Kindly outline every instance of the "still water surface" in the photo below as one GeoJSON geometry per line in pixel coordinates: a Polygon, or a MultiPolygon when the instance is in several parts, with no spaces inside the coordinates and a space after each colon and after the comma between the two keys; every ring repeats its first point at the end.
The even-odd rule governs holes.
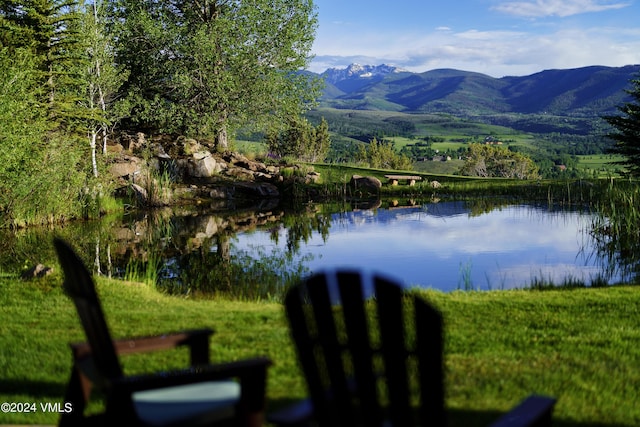
{"type": "Polygon", "coordinates": [[[134,212],[122,218],[66,225],[58,230],[28,230],[12,234],[0,234],[0,271],[9,272],[56,257],[50,242],[56,234],[70,241],[95,273],[151,281],[169,293],[202,295],[223,293],[232,297],[259,298],[281,295],[284,288],[304,275],[327,268],[344,267],[380,272],[396,278],[408,286],[432,287],[445,291],[475,289],[482,290],[520,288],[536,283],[563,285],[568,282],[613,283],[621,280],[617,270],[599,260],[590,231],[593,215],[587,212],[537,205],[510,205],[506,202],[490,205],[477,202],[442,202],[391,208],[355,209],[349,205],[334,206],[316,205],[297,206],[293,211],[273,205],[254,210],[195,211],[183,208],[146,212],[134,212]]]}
{"type": "MultiPolygon", "coordinates": [[[[356,211],[331,215],[328,237],[316,232],[300,247],[296,257],[307,257],[306,265],[311,272],[332,267],[349,267],[386,273],[403,281],[406,285],[428,287],[449,291],[459,289],[504,289],[525,287],[535,282],[562,284],[568,281],[582,281],[588,284],[603,274],[587,235],[592,216],[584,212],[555,210],[546,206],[516,205],[474,215],[464,202],[450,202],[403,208],[356,211]]],[[[238,234],[236,242],[237,247],[247,250],[258,248],[274,251],[284,250],[287,228],[280,228],[278,243],[274,242],[274,230],[238,234]]]]}

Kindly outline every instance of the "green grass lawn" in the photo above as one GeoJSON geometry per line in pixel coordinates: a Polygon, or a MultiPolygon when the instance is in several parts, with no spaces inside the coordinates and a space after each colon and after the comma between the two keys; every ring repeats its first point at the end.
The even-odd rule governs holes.
{"type": "Polygon", "coordinates": [[[423,173],[438,175],[452,175],[456,173],[461,169],[464,164],[464,160],[454,159],[449,161],[434,161],[414,162],[413,164],[414,170],[418,172],[423,173]]]}
{"type": "MultiPolygon", "coordinates": [[[[551,395],[559,398],[555,413],[556,426],[634,426],[640,424],[640,287],[622,287],[549,291],[442,292],[426,291],[424,296],[442,310],[445,320],[445,330],[447,402],[454,425],[469,426],[486,424],[530,393],[551,395]]],[[[280,304],[270,302],[244,302],[213,300],[192,300],[162,295],[149,286],[115,281],[99,280],[99,291],[114,337],[154,334],[189,328],[213,327],[216,331],[211,344],[213,361],[224,361],[265,354],[275,362],[269,372],[268,393],[270,409],[305,395],[304,387],[280,304]]],[[[71,358],[67,343],[84,338],[73,307],[60,288],[60,278],[55,276],[40,282],[25,282],[9,278],[0,279],[0,402],[61,402],[65,383],[71,367],[71,358]]],[[[181,350],[151,355],[128,356],[124,361],[125,371],[130,373],[185,366],[188,355],[181,350]]],[[[58,415],[41,413],[29,414],[0,413],[0,424],[15,423],[26,424],[55,423],[58,415]]]]}
{"type": "Polygon", "coordinates": [[[611,163],[613,162],[623,160],[623,157],[609,154],[596,154],[592,155],[582,155],[577,157],[579,161],[577,167],[582,170],[599,178],[605,178],[613,176],[614,177],[619,175],[624,169],[624,167],[611,163]]]}

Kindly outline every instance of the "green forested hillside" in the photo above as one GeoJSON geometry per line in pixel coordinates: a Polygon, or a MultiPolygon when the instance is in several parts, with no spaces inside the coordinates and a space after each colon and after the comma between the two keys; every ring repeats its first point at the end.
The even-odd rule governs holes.
{"type": "MultiPolygon", "coordinates": [[[[596,117],[614,112],[616,108],[627,97],[623,90],[629,86],[629,82],[640,70],[639,65],[620,67],[595,66],[563,70],[548,70],[526,76],[496,78],[478,73],[446,69],[417,73],[402,71],[389,72],[383,77],[379,76],[367,77],[354,75],[334,83],[328,82],[322,101],[323,107],[399,111],[417,113],[447,113],[468,117],[513,113],[520,114],[538,114],[575,117],[596,117]]],[[[329,70],[321,76],[329,77],[329,70]]]]}
{"type": "Polygon", "coordinates": [[[603,156],[613,143],[606,136],[612,129],[602,117],[617,113],[617,107],[630,99],[626,91],[631,81],[640,71],[640,65],[617,67],[595,66],[563,70],[548,70],[527,76],[511,76],[496,78],[478,73],[449,69],[434,70],[422,73],[413,73],[387,65],[367,66],[353,64],[345,69],[331,69],[322,74],[326,84],[320,108],[307,114],[316,123],[324,116],[329,123],[333,139],[333,150],[329,160],[342,161],[352,159],[354,150],[374,138],[394,144],[396,149],[411,157],[417,169],[454,172],[456,160],[464,153],[467,144],[474,142],[498,143],[510,150],[523,153],[534,159],[545,177],[577,176],[598,176],[603,173],[620,173],[618,169],[606,165],[604,161],[582,162],[580,156],[603,156]],[[446,166],[423,162],[441,156],[454,162],[446,166]]]}

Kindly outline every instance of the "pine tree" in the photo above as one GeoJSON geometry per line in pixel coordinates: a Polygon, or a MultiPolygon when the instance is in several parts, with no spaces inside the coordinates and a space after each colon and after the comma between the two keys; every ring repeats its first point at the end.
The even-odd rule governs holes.
{"type": "Polygon", "coordinates": [[[37,66],[38,61],[30,49],[18,48],[1,48],[0,53],[0,226],[19,226],[56,221],[62,218],[79,217],[83,207],[79,194],[86,177],[77,167],[81,160],[81,153],[69,145],[69,138],[52,130],[37,89],[41,84],[41,74],[37,66]]]}
{"type": "Polygon", "coordinates": [[[615,146],[609,152],[625,156],[623,160],[612,163],[622,165],[628,169],[629,173],[635,176],[640,176],[640,75],[636,78],[631,80],[632,88],[626,91],[633,99],[629,102],[625,103],[618,107],[621,115],[608,116],[602,117],[616,130],[607,136],[615,142],[615,146]]]}
{"type": "Polygon", "coordinates": [[[82,52],[82,37],[78,23],[79,15],[77,2],[70,0],[3,0],[0,4],[0,39],[4,46],[14,50],[26,48],[31,50],[36,60],[36,67],[38,71],[42,104],[46,106],[50,123],[55,127],[73,127],[74,120],[83,115],[77,104],[81,84],[80,75],[82,52]]]}

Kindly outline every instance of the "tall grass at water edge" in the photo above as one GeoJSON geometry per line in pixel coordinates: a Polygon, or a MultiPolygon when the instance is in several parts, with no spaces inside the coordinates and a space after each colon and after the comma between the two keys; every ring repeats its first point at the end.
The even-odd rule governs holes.
{"type": "Polygon", "coordinates": [[[149,286],[155,286],[158,280],[158,273],[162,265],[163,261],[161,258],[154,254],[149,254],[148,258],[144,261],[140,260],[132,260],[126,265],[122,280],[129,282],[134,282],[143,283],[149,286]]]}
{"type": "Polygon", "coordinates": [[[356,197],[361,196],[350,188],[349,181],[353,175],[370,176],[380,179],[383,184],[379,196],[394,196],[398,195],[436,198],[441,200],[489,197],[496,198],[508,198],[531,202],[535,201],[558,205],[590,205],[601,197],[604,188],[608,186],[608,180],[585,180],[579,179],[557,180],[520,180],[512,179],[467,177],[455,175],[436,175],[413,171],[398,171],[366,168],[355,165],[314,164],[315,170],[320,173],[320,181],[316,186],[317,192],[330,197],[356,197]],[[405,185],[387,186],[387,179],[383,176],[390,173],[416,175],[423,178],[413,186],[405,185]]]}
{"type": "Polygon", "coordinates": [[[455,198],[502,197],[532,202],[545,202],[551,205],[591,205],[595,201],[600,199],[604,181],[572,180],[534,180],[490,179],[467,179],[463,180],[445,181],[438,193],[444,196],[450,196],[455,198]]]}
{"type": "MultiPolygon", "coordinates": [[[[541,271],[536,274],[532,274],[530,281],[527,283],[523,283],[514,289],[522,289],[539,291],[565,289],[565,290],[591,287],[605,287],[610,286],[606,274],[597,274],[587,279],[575,277],[570,275],[557,282],[550,274],[545,276],[544,272],[541,271]]],[[[470,259],[459,264],[459,277],[457,291],[467,291],[482,290],[479,284],[474,283],[472,277],[472,261],[470,259]]],[[[506,288],[504,281],[497,283],[492,282],[488,275],[486,277],[486,289],[489,291],[499,290],[504,291],[506,288]]]]}
{"type": "Polygon", "coordinates": [[[640,186],[638,182],[627,180],[612,180],[603,192],[597,203],[596,214],[591,225],[591,235],[595,242],[599,257],[605,261],[609,274],[618,273],[627,281],[637,281],[640,270],[640,186]]]}
{"type": "Polygon", "coordinates": [[[621,235],[637,238],[640,237],[640,183],[633,181],[621,180],[617,181],[611,180],[599,200],[597,208],[599,213],[598,222],[594,224],[595,228],[603,233],[614,236],[621,235]]]}

